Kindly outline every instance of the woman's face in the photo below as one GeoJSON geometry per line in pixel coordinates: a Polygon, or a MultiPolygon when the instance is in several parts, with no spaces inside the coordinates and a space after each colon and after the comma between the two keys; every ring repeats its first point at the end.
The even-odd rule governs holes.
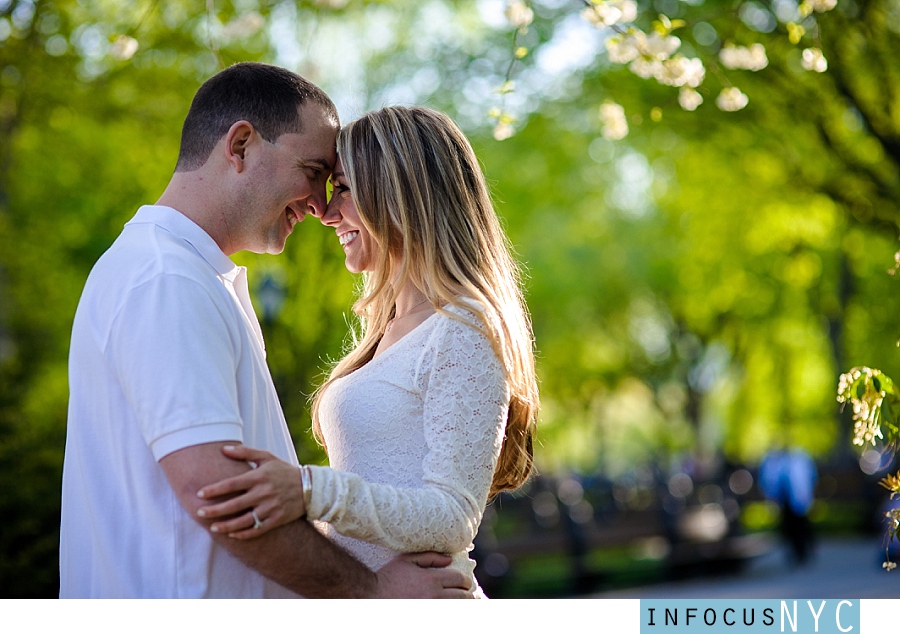
{"type": "Polygon", "coordinates": [[[342,161],[338,158],[331,180],[333,192],[325,214],[321,218],[322,223],[335,229],[336,234],[345,253],[345,264],[347,269],[354,273],[374,270],[376,250],[376,244],[362,222],[350,191],[348,182],[344,175],[342,161]]]}

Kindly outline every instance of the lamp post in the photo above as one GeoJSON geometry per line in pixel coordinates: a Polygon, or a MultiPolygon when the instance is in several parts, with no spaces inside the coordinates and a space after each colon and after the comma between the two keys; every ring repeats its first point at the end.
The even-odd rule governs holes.
{"type": "Polygon", "coordinates": [[[268,325],[275,321],[280,313],[285,300],[286,290],[283,284],[270,272],[265,272],[260,282],[257,287],[257,293],[262,309],[263,322],[268,325]]]}

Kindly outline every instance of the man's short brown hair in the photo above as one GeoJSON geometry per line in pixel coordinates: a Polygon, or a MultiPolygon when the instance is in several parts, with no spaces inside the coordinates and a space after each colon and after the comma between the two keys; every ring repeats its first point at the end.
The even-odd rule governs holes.
{"type": "Polygon", "coordinates": [[[299,107],[308,100],[321,105],[338,122],[337,111],[332,101],[319,87],[291,71],[275,66],[252,62],[242,62],[223,70],[206,81],[196,93],[183,125],[180,151],[175,171],[192,171],[203,166],[217,143],[236,121],[245,120],[252,124],[264,139],[274,143],[282,133],[302,133],[299,107]]]}

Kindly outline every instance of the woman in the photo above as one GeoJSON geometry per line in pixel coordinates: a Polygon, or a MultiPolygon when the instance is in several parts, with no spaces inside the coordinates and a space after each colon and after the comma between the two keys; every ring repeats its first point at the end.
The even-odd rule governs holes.
{"type": "Polygon", "coordinates": [[[364,273],[365,285],[354,309],[361,319],[362,334],[313,397],[313,431],[328,453],[331,467],[292,467],[265,453],[240,446],[226,452],[230,457],[256,462],[260,468],[203,489],[203,498],[244,491],[239,497],[204,509],[207,518],[244,512],[214,527],[237,538],[250,538],[301,516],[324,522],[327,534],[375,570],[398,553],[431,550],[452,554],[454,567],[470,574],[473,592],[477,588],[469,553],[489,497],[520,486],[531,472],[533,435],[538,402],[530,324],[521,298],[518,271],[493,208],[482,172],[468,140],[447,116],[425,108],[390,107],[364,116],[340,132],[332,198],[322,222],[335,229],[351,272],[364,273]]]}

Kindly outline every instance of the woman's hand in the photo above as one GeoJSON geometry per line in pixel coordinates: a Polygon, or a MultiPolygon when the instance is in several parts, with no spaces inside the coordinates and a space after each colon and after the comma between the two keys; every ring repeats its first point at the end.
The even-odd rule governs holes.
{"type": "Polygon", "coordinates": [[[213,523],[209,528],[213,532],[226,534],[237,539],[248,539],[260,536],[272,529],[281,526],[304,516],[306,511],[304,503],[300,469],[281,460],[269,453],[240,445],[223,447],[222,451],[229,458],[248,462],[254,469],[245,473],[205,487],[198,492],[198,498],[209,499],[239,493],[227,501],[202,507],[197,513],[201,518],[212,519],[234,516],[222,521],[213,523]]]}

